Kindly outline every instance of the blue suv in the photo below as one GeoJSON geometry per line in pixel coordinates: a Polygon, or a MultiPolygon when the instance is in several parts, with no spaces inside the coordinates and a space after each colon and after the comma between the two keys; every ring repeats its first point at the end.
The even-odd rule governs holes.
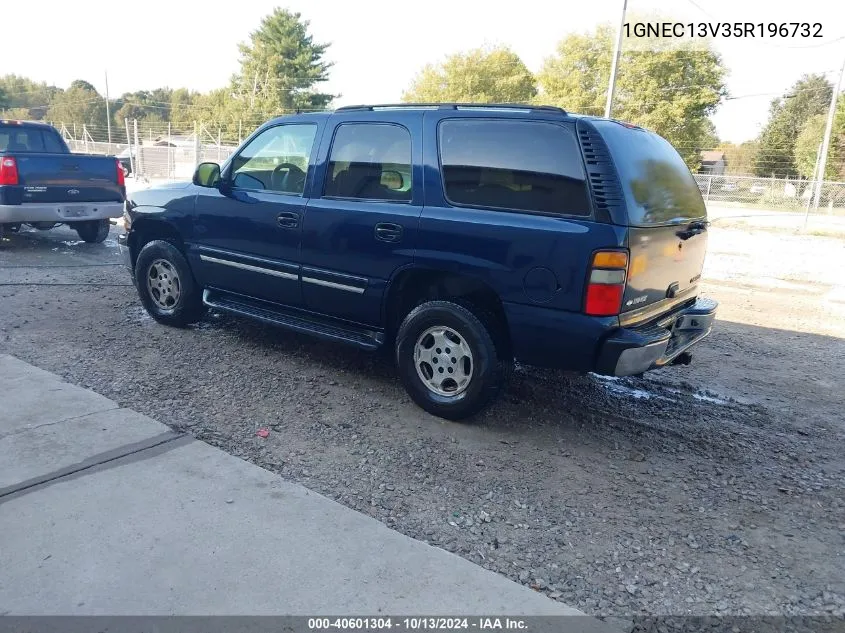
{"type": "Polygon", "coordinates": [[[261,126],[224,165],[200,163],[192,181],[135,192],[126,203],[125,234],[118,239],[144,307],[159,322],[180,327],[200,319],[208,307],[370,350],[392,349],[403,384],[415,402],[434,415],[459,420],[479,411],[501,391],[514,360],[531,365],[619,376],[638,375],[657,366],[690,362],[689,348],[710,332],[717,304],[697,294],[706,249],[708,224],[703,199],[686,165],[668,142],[652,132],[619,121],[573,115],[555,107],[477,104],[351,106],[329,112],[283,116],[261,126]]]}

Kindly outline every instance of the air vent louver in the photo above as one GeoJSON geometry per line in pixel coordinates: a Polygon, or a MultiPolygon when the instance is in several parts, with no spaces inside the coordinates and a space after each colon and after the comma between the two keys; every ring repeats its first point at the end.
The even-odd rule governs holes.
{"type": "Polygon", "coordinates": [[[604,141],[592,124],[582,120],[577,123],[577,129],[588,176],[593,203],[598,219],[606,221],[620,221],[624,216],[624,198],[619,180],[609,151],[604,141]]]}

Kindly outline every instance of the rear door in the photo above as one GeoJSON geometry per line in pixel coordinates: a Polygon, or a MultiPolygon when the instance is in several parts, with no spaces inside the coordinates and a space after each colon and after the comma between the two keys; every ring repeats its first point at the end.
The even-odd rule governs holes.
{"type": "Polygon", "coordinates": [[[294,307],[302,306],[299,276],[299,246],[306,201],[304,197],[312,154],[320,125],[316,121],[282,124],[267,128],[252,139],[235,155],[224,173],[224,184],[217,188],[198,188],[194,214],[194,228],[189,247],[189,257],[200,284],[294,307]]]}
{"type": "Polygon", "coordinates": [[[309,310],[367,325],[380,325],[382,300],[387,285],[395,271],[413,262],[420,214],[422,209],[422,117],[416,112],[381,111],[362,112],[343,116],[334,129],[324,133],[319,162],[320,166],[317,187],[308,205],[302,237],[302,289],[305,306],[309,310]]]}
{"type": "Polygon", "coordinates": [[[500,111],[493,115],[469,109],[426,111],[426,204],[421,222],[417,265],[475,277],[495,290],[506,304],[530,304],[574,312],[582,311],[584,282],[593,249],[621,246],[621,238],[611,224],[595,223],[589,200],[585,169],[572,119],[544,119],[500,111]]]}
{"type": "Polygon", "coordinates": [[[619,176],[627,208],[628,240],[631,256],[626,290],[622,302],[622,310],[630,318],[638,314],[653,315],[695,296],[704,263],[707,244],[707,211],[699,189],[684,161],[668,141],[650,131],[613,121],[595,121],[595,126],[608,146],[619,176]]]}

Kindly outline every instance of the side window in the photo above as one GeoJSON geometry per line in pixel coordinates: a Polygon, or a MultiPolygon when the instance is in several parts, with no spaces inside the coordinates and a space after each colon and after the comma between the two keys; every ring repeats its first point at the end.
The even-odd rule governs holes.
{"type": "Polygon", "coordinates": [[[324,196],[331,197],[376,200],[411,201],[411,167],[412,157],[410,132],[405,128],[397,125],[377,123],[351,123],[338,126],[331,149],[324,196]]]}
{"type": "Polygon", "coordinates": [[[43,131],[43,137],[44,151],[50,153],[65,153],[68,151],[65,147],[64,143],[59,134],[51,131],[43,131]]]}
{"type": "Polygon", "coordinates": [[[553,214],[588,216],[590,212],[584,169],[577,140],[570,130],[554,123],[503,120],[454,119],[443,121],[439,127],[439,147],[446,198],[452,204],[517,210],[553,214]]]}
{"type": "Polygon", "coordinates": [[[231,174],[233,186],[237,188],[268,191],[296,195],[303,195],[309,162],[317,128],[316,124],[292,124],[275,126],[266,130],[249,142],[233,160],[231,174]]]}

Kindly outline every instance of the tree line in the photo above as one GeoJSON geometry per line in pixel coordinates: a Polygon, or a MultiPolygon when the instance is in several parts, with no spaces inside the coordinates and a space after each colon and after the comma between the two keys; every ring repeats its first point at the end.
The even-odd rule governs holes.
{"type": "MultiPolygon", "coordinates": [[[[787,93],[772,102],[767,123],[756,140],[738,145],[720,142],[710,117],[728,95],[725,85],[726,68],[720,54],[707,47],[688,48],[654,45],[648,50],[623,50],[620,60],[612,116],[653,130],[671,141],[693,171],[699,167],[702,149],[719,149],[726,154],[729,173],[809,178],[814,168],[833,86],[822,75],[803,76],[787,93]]],[[[240,47],[240,68],[224,87],[203,93],[182,88],[161,88],[126,93],[109,101],[114,138],[123,140],[124,119],[137,119],[142,129],[155,129],[160,135],[169,123],[173,134],[193,132],[194,121],[204,123],[232,143],[269,118],[283,113],[326,109],[337,96],[318,90],[328,78],[332,64],[326,58],[330,44],[314,42],[308,23],[297,13],[278,8],[263,19],[258,27],[240,47]]],[[[602,116],[612,60],[614,31],[612,25],[600,25],[591,32],[566,35],[536,74],[531,72],[515,52],[503,45],[460,52],[421,69],[401,96],[404,102],[434,102],[521,103],[555,105],[572,112],[602,116]]],[[[0,76],[0,111],[3,117],[47,120],[86,129],[95,140],[106,140],[107,119],[105,98],[88,81],[76,80],[66,90],[15,75],[0,76]]],[[[840,100],[826,177],[845,179],[845,100],[840,100]]]]}

